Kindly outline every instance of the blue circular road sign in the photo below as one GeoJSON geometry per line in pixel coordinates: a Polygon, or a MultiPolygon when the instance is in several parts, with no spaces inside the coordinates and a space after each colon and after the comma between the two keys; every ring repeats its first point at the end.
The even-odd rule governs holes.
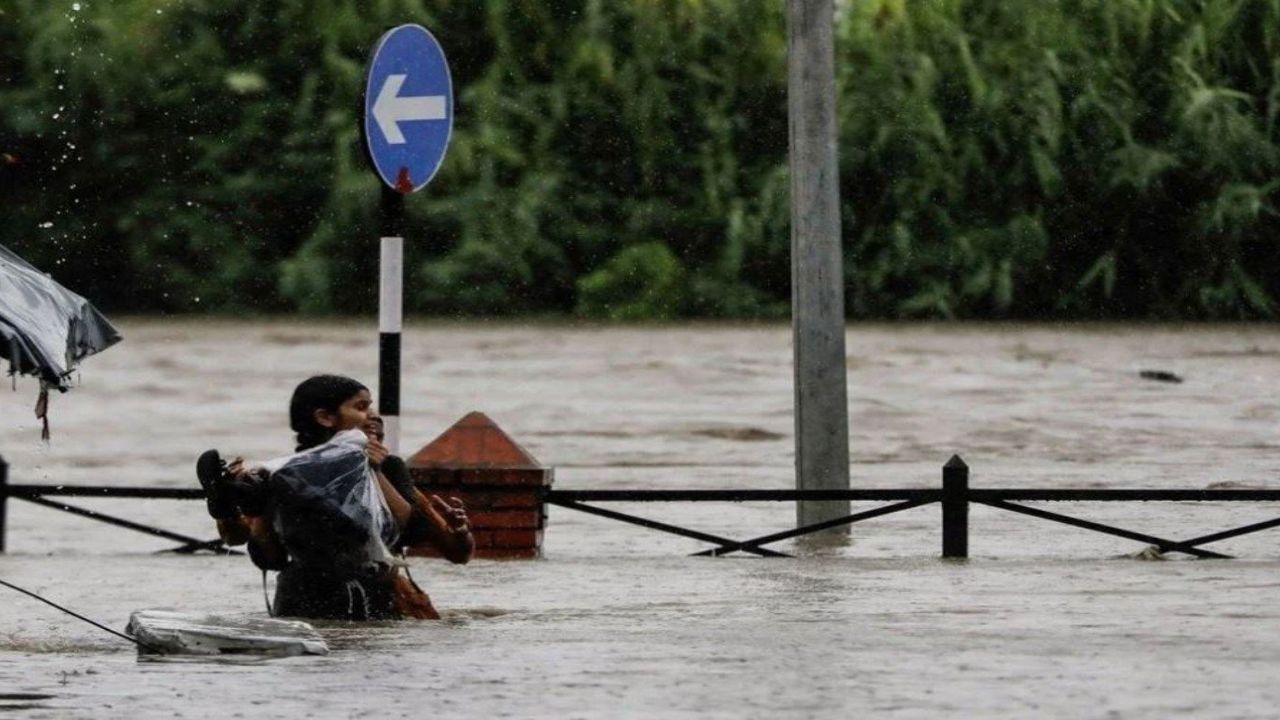
{"type": "Polygon", "coordinates": [[[375,47],[369,65],[365,90],[364,133],[370,158],[376,172],[386,185],[402,193],[416,192],[427,185],[440,167],[450,139],[453,120],[453,97],[450,71],[442,49],[432,34],[421,25],[407,24],[392,28],[380,38],[375,47]]]}

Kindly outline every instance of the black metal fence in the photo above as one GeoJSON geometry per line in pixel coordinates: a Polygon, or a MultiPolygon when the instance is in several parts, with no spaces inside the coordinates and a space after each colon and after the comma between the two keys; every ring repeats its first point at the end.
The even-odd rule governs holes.
{"type": "MultiPolygon", "coordinates": [[[[1020,504],[1027,502],[1159,502],[1280,502],[1280,489],[982,489],[969,487],[969,467],[956,455],[943,467],[941,488],[818,490],[548,490],[543,495],[544,503],[709,543],[714,546],[693,554],[697,556],[720,556],[738,551],[766,557],[790,557],[765,545],[936,503],[941,504],[941,553],[944,558],[968,558],[969,508],[974,503],[1143,543],[1160,553],[1179,552],[1202,558],[1229,558],[1224,554],[1204,549],[1204,545],[1280,526],[1280,517],[1187,539],[1170,539],[1020,504]],[[827,521],[742,540],[737,540],[588,504],[595,502],[794,502],[800,500],[838,500],[890,503],[827,521]]],[[[7,503],[12,498],[181,543],[167,552],[189,553],[204,550],[220,553],[237,553],[217,539],[204,540],[69,504],[63,497],[168,499],[204,499],[203,491],[197,488],[169,488],[9,484],[9,466],[0,457],[0,552],[5,552],[7,503]]]]}
{"type": "Polygon", "coordinates": [[[1144,543],[1163,553],[1180,552],[1203,558],[1227,558],[1231,556],[1201,548],[1203,545],[1280,526],[1280,517],[1207,535],[1180,540],[1174,540],[1019,504],[1038,501],[1145,502],[1159,501],[1192,502],[1280,502],[1280,489],[978,489],[969,487],[969,468],[959,456],[953,456],[943,468],[941,488],[858,490],[553,490],[546,494],[546,503],[715,544],[712,548],[695,553],[700,556],[717,556],[739,551],[764,556],[786,556],[764,545],[935,503],[941,504],[941,549],[943,558],[968,558],[969,506],[974,503],[1144,543]],[[705,502],[796,501],[800,500],[894,501],[889,504],[815,524],[744,540],[735,540],[586,504],[590,502],[705,502]]]}
{"type": "Polygon", "coordinates": [[[204,540],[73,505],[63,501],[49,499],[60,497],[173,499],[204,499],[203,489],[193,488],[121,487],[99,486],[9,484],[9,465],[0,457],[0,553],[6,552],[7,522],[7,505],[10,498],[19,499],[38,505],[181,543],[182,544],[165,552],[191,553],[206,550],[222,554],[240,554],[224,545],[220,539],[204,540]]]}

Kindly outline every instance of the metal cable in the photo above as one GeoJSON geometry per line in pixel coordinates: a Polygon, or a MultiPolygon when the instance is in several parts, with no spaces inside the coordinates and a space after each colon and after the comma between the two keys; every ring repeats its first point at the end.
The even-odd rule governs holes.
{"type": "Polygon", "coordinates": [[[0,584],[40,601],[56,609],[114,635],[135,644],[141,648],[153,652],[160,652],[159,650],[133,637],[117,631],[59,605],[35,593],[3,580],[0,580],[0,584]]]}

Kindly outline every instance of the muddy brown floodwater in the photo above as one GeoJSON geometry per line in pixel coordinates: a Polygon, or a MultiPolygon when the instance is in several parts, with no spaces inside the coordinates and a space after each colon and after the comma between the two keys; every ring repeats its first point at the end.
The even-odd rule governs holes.
{"type": "MultiPolygon", "coordinates": [[[[516,717],[807,718],[866,712],[882,717],[1274,718],[1280,697],[1280,530],[1215,545],[1240,559],[1142,561],[1139,544],[981,507],[972,510],[969,562],[940,562],[938,507],[929,506],[859,524],[847,545],[812,549],[781,544],[800,559],[688,558],[699,543],[553,507],[542,561],[453,565],[418,558],[412,565],[447,617],[438,623],[321,624],[331,656],[258,662],[138,661],[131,646],[8,590],[0,603],[0,714],[25,717],[516,717]]],[[[873,325],[848,328],[852,476],[856,487],[934,487],[950,454],[962,454],[978,487],[1280,487],[1280,332],[1271,326],[1120,327],[873,325]],[[1181,384],[1141,377],[1144,370],[1175,374],[1181,384]]],[[[617,328],[422,323],[404,333],[404,447],[412,452],[471,409],[485,411],[544,463],[555,467],[560,488],[787,488],[792,482],[793,442],[790,331],[785,325],[617,328]]],[[[53,400],[51,445],[43,445],[30,411],[36,390],[28,380],[2,400],[4,454],[15,482],[191,487],[193,458],[208,446],[252,458],[276,457],[292,448],[284,410],[294,383],[314,372],[342,372],[376,383],[376,328],[373,323],[223,322],[136,320],[121,323],[126,342],[85,363],[82,386],[53,400]]],[[[264,614],[260,576],[245,558],[158,554],[171,543],[16,501],[9,502],[8,553],[0,557],[0,576],[120,629],[133,609],[149,607],[264,614]]],[[[1052,509],[1159,535],[1189,537],[1277,516],[1276,504],[1070,503],[1052,509]]],[[[790,504],[616,506],[718,535],[750,537],[790,526],[790,504]]],[[[81,504],[192,535],[212,536],[201,502],[103,499],[81,504]]]]}

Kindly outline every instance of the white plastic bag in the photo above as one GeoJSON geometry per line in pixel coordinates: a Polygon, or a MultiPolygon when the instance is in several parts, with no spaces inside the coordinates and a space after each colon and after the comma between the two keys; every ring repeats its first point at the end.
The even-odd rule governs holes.
{"type": "Polygon", "coordinates": [[[275,528],[294,561],[300,564],[341,574],[351,574],[373,563],[390,563],[393,557],[387,547],[395,542],[398,530],[365,452],[367,437],[361,430],[349,430],[337,434],[328,442],[300,453],[267,462],[262,466],[270,473],[268,482],[275,507],[275,528]]]}

